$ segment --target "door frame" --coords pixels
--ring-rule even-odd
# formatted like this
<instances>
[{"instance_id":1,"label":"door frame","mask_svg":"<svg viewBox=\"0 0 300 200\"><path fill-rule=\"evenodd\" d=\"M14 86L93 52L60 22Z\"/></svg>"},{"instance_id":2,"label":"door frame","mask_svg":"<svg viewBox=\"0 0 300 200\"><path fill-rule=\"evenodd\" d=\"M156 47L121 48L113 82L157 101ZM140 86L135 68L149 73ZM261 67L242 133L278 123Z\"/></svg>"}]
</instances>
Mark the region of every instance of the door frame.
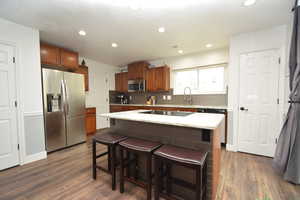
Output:
<instances>
[{"instance_id":1,"label":"door frame","mask_svg":"<svg viewBox=\"0 0 300 200\"><path fill-rule=\"evenodd\" d=\"M10 41L5 41L0 39L0 43L4 45L7 45L13 47L13 49L15 60L14 67L15 65L15 72L16 100L18 104L17 108L16 109L16 113L17 133L17 138L19 146L19 153L18 151L19 157L19 165L25 164L26 153L25 138L24 129L24 125L23 114L24 116L23 107L23 103L21 99L22 90L21 77L21 73L20 66L21 66L19 53L19 49L17 43Z\"/></svg>"},{"instance_id":2,"label":"door frame","mask_svg":"<svg viewBox=\"0 0 300 200\"><path fill-rule=\"evenodd\" d=\"M240 105L240 81L240 70L241 66L240 59L241 55L246 54L261 52L266 51L274 50L278 52L278 57L281 60L279 66L278 79L277 77L278 85L278 96L279 100L278 109L278 122L277 133L276 138L278 138L280 134L280 130L283 123L284 117L284 110L285 90L284 92L285 86L285 68L287 64L285 54L286 56L285 48L268 48L266 49L262 49L253 51L241 52L239 55L238 77L237 83L238 85L237 90L238 88L237 95L237 110L236 117L237 115L236 121L237 125L236 126L237 134L235 134L234 140L234 144L236 144L235 149L235 151L238 151L239 147L239 140L240 132L239 134L240 118L239 113L241 112L239 111Z\"/></svg>"}]
</instances>

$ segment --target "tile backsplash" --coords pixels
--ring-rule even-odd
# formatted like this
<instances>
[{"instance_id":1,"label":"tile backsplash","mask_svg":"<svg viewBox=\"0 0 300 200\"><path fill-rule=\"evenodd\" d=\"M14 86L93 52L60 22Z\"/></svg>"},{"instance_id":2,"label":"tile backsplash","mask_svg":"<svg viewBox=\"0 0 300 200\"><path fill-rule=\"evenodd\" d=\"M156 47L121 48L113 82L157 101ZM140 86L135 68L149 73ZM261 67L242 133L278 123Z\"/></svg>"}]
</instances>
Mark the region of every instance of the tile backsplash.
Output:
<instances>
[{"instance_id":1,"label":"tile backsplash","mask_svg":"<svg viewBox=\"0 0 300 200\"><path fill-rule=\"evenodd\" d=\"M173 90L172 90L168 92L156 92L134 93L126 93L127 96L130 97L130 104L145 104L148 96L156 96L157 102L157 104L176 104L181 105L188 104L188 103L184 101L184 95L173 95ZM215 106L227 106L227 94L206 94L204 95L192 95L192 104L194 105ZM120 103L117 100L116 96L121 93L114 91L110 91L109 93L110 99L110 103ZM165 99L164 101L164 97L165 95Z\"/></svg>"}]
</instances>

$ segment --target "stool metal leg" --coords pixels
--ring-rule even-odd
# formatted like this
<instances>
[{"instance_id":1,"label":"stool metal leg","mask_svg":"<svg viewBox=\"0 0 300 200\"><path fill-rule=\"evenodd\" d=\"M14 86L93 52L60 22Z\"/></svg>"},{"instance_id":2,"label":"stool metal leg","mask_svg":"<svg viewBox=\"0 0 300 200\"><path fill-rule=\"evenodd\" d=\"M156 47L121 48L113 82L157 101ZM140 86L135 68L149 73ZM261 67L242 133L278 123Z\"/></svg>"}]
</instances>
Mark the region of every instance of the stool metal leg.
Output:
<instances>
[{"instance_id":1,"label":"stool metal leg","mask_svg":"<svg viewBox=\"0 0 300 200\"><path fill-rule=\"evenodd\" d=\"M124 149L120 148L120 193L124 193L124 157L123 150Z\"/></svg>"},{"instance_id":2,"label":"stool metal leg","mask_svg":"<svg viewBox=\"0 0 300 200\"><path fill-rule=\"evenodd\" d=\"M93 179L96 179L97 174L96 173L96 142L93 138L92 143L92 167Z\"/></svg>"},{"instance_id":3,"label":"stool metal leg","mask_svg":"<svg viewBox=\"0 0 300 200\"><path fill-rule=\"evenodd\" d=\"M111 157L112 159L111 152L111 146L109 145L107 146L108 158L108 171L112 172L111 171L112 167L111 169L112 165L111 167L112 164L111 163Z\"/></svg>"},{"instance_id":4,"label":"stool metal leg","mask_svg":"<svg viewBox=\"0 0 300 200\"><path fill-rule=\"evenodd\" d=\"M159 200L160 193L161 193L162 182L161 178L162 180L162 163L160 159L156 157L155 158L155 191L154 189L155 193L155 198L153 199L158 200Z\"/></svg>"},{"instance_id":5,"label":"stool metal leg","mask_svg":"<svg viewBox=\"0 0 300 200\"><path fill-rule=\"evenodd\" d=\"M200 165L199 167L196 168L196 198L194 199L199 200L201 200L202 182L202 172L201 174L202 169Z\"/></svg>"},{"instance_id":6,"label":"stool metal leg","mask_svg":"<svg viewBox=\"0 0 300 200\"><path fill-rule=\"evenodd\" d=\"M111 164L110 166L112 178L112 190L115 190L116 188L116 165L115 161L116 157L116 146L114 145L108 148L110 148L112 150L110 151L111 155Z\"/></svg>"},{"instance_id":7,"label":"stool metal leg","mask_svg":"<svg viewBox=\"0 0 300 200\"><path fill-rule=\"evenodd\" d=\"M171 165L172 164L168 163L166 165L166 191L167 195L171 194L172 191L171 190L172 186L170 185L172 184L171 177L171 169L172 171Z\"/></svg>"},{"instance_id":8,"label":"stool metal leg","mask_svg":"<svg viewBox=\"0 0 300 200\"><path fill-rule=\"evenodd\" d=\"M151 200L152 186L152 155L150 154L151 155L147 155L147 173L146 171L147 179L147 189L146 187L147 193L147 200Z\"/></svg>"},{"instance_id":9,"label":"stool metal leg","mask_svg":"<svg viewBox=\"0 0 300 200\"><path fill-rule=\"evenodd\" d=\"M130 174L131 169L130 160L130 153L131 152L127 151L126 152L127 166L125 170L126 170L126 174L127 178L130 178L131 175Z\"/></svg>"},{"instance_id":10,"label":"stool metal leg","mask_svg":"<svg viewBox=\"0 0 300 200\"><path fill-rule=\"evenodd\" d=\"M134 169L133 173L135 173L133 175L135 180L139 179L138 178L138 155L136 154L134 154Z\"/></svg>"}]
</instances>

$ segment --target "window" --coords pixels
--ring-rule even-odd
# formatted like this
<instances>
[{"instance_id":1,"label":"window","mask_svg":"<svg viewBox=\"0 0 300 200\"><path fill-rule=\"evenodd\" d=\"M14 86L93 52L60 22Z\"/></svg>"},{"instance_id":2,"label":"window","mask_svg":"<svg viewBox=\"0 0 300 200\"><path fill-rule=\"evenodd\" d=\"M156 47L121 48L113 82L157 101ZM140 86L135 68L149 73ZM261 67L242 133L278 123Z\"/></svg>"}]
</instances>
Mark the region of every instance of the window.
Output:
<instances>
[{"instance_id":1,"label":"window","mask_svg":"<svg viewBox=\"0 0 300 200\"><path fill-rule=\"evenodd\" d=\"M190 69L176 70L174 72L174 94L175 94L179 95L184 94L184 88L189 87L191 88L192 92L192 94L213 94L224 93L226 92L225 85L225 66L218 66L216 67L202 67Z\"/></svg>"}]
</instances>

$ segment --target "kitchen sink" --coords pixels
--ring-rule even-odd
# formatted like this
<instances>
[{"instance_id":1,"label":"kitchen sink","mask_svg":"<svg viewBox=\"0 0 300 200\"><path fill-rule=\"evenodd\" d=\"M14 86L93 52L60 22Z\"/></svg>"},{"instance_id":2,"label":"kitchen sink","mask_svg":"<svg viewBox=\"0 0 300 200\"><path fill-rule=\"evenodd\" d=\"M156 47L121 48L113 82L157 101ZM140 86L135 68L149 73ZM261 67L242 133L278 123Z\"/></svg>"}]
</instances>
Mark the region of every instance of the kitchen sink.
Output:
<instances>
[{"instance_id":1,"label":"kitchen sink","mask_svg":"<svg viewBox=\"0 0 300 200\"><path fill-rule=\"evenodd\" d=\"M193 114L192 112L188 112L172 111L163 111L154 110L150 111L146 111L142 112L139 113L146 114L153 114L160 115L175 116L183 116L181 117L187 116Z\"/></svg>"}]
</instances>

